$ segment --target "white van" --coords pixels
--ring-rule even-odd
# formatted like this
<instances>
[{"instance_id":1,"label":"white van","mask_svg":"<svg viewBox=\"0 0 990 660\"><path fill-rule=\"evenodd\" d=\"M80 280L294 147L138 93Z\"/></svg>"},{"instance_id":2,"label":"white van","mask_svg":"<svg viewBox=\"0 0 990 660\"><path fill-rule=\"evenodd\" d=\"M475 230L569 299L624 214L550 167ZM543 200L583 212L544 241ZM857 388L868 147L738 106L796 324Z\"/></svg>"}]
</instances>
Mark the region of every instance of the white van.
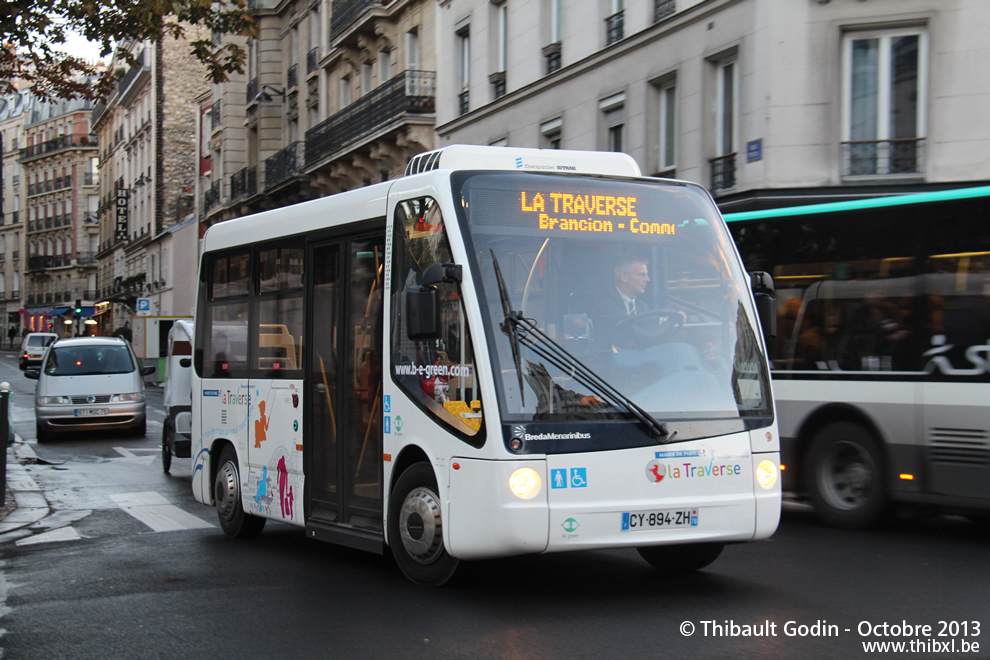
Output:
<instances>
[{"instance_id":1,"label":"white van","mask_svg":"<svg viewBox=\"0 0 990 660\"><path fill-rule=\"evenodd\" d=\"M22 371L31 366L36 366L40 364L47 347L57 339L58 335L54 333L42 332L30 333L25 336L22 341L19 360L19 366Z\"/></svg>"},{"instance_id":2,"label":"white van","mask_svg":"<svg viewBox=\"0 0 990 660\"><path fill-rule=\"evenodd\" d=\"M163 426L162 439L162 466L165 473L170 471L172 455L182 458L190 457L191 435L191 365L194 328L192 321L178 320L173 325L169 333L163 401L166 414Z\"/></svg>"}]
</instances>

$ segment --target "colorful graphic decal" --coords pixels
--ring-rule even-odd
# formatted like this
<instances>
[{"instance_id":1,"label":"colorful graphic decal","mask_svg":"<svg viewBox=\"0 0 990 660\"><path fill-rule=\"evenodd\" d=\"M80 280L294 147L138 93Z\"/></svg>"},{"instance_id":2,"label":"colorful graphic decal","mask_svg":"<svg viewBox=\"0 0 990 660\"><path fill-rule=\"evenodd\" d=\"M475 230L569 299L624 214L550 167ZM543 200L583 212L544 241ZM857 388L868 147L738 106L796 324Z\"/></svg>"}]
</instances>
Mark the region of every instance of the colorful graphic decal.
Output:
<instances>
[{"instance_id":1,"label":"colorful graphic decal","mask_svg":"<svg viewBox=\"0 0 990 660\"><path fill-rule=\"evenodd\" d=\"M579 522L573 518L568 518L560 525L564 530L570 534L575 532L580 526Z\"/></svg>"},{"instance_id":2,"label":"colorful graphic decal","mask_svg":"<svg viewBox=\"0 0 990 660\"><path fill-rule=\"evenodd\" d=\"M716 464L714 456L708 465L696 465L686 462L678 464L665 462L655 459L647 463L645 472L648 480L652 483L659 483L667 479L718 477L729 477L742 475L742 466L737 463L724 463Z\"/></svg>"},{"instance_id":3,"label":"colorful graphic decal","mask_svg":"<svg viewBox=\"0 0 990 660\"><path fill-rule=\"evenodd\" d=\"M567 469L551 469L550 485L552 489L581 488L587 487L588 483L586 466L585 467L570 468L570 475L568 475Z\"/></svg>"}]
</instances>

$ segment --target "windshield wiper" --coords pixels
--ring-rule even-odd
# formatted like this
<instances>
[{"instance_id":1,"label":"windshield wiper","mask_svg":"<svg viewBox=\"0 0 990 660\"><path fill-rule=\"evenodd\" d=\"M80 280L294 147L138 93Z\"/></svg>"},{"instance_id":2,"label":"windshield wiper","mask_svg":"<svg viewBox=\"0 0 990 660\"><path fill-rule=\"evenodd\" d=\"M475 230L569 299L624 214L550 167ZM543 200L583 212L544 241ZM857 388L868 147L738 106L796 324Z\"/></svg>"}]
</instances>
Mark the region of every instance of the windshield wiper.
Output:
<instances>
[{"instance_id":1,"label":"windshield wiper","mask_svg":"<svg viewBox=\"0 0 990 660\"><path fill-rule=\"evenodd\" d=\"M499 327L509 338L511 350L519 381L521 401L524 405L523 376L519 346L523 345L561 370L569 373L579 382L592 389L596 389L607 397L617 401L644 425L651 436L661 443L669 442L677 432L669 433L666 425L655 418L580 361L554 340L542 332L532 319L525 318L521 310L512 310L507 288L504 281L495 252L491 249L494 269L504 315Z\"/></svg>"}]
</instances>

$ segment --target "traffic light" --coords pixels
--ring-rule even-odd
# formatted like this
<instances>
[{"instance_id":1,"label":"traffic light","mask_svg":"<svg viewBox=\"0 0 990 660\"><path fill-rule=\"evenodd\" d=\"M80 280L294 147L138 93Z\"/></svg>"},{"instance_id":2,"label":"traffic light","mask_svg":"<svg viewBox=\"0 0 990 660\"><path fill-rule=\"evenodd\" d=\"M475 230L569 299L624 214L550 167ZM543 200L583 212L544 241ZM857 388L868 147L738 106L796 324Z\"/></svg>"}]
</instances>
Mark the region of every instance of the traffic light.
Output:
<instances>
[{"instance_id":1,"label":"traffic light","mask_svg":"<svg viewBox=\"0 0 990 660\"><path fill-rule=\"evenodd\" d=\"M80 315L82 311L82 308L81 299L76 299L74 312L76 315Z\"/></svg>"}]
</instances>

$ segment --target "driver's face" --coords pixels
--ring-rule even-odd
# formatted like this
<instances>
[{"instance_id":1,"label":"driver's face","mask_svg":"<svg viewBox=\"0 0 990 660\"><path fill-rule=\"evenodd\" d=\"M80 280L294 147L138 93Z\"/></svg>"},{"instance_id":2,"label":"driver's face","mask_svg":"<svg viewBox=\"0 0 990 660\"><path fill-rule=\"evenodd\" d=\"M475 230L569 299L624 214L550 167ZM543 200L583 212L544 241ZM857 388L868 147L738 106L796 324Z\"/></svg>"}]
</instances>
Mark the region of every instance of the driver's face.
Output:
<instances>
[{"instance_id":1,"label":"driver's face","mask_svg":"<svg viewBox=\"0 0 990 660\"><path fill-rule=\"evenodd\" d=\"M647 285L650 281L648 274L647 264L643 262L634 262L631 266L628 273L622 276L623 283L626 285L627 295L638 295L643 294Z\"/></svg>"}]
</instances>

